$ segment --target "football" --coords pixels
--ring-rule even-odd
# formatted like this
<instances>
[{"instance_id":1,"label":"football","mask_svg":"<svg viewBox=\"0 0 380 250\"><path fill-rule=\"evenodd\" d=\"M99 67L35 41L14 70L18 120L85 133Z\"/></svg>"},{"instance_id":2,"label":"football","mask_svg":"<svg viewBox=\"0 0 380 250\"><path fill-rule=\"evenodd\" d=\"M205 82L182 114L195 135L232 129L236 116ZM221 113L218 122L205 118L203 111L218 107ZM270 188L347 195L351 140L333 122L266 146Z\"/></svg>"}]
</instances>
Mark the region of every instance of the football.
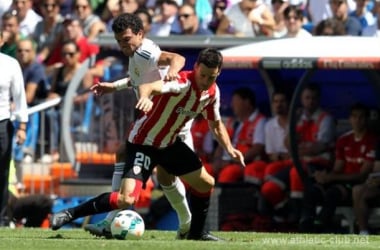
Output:
<instances>
[{"instance_id":1,"label":"football","mask_svg":"<svg viewBox=\"0 0 380 250\"><path fill-rule=\"evenodd\" d=\"M123 210L119 212L118 212L111 224L111 232L114 238L121 240L130 239L137 239L141 238L145 230L145 225L143 220L141 216L136 212L132 210Z\"/></svg>"}]
</instances>

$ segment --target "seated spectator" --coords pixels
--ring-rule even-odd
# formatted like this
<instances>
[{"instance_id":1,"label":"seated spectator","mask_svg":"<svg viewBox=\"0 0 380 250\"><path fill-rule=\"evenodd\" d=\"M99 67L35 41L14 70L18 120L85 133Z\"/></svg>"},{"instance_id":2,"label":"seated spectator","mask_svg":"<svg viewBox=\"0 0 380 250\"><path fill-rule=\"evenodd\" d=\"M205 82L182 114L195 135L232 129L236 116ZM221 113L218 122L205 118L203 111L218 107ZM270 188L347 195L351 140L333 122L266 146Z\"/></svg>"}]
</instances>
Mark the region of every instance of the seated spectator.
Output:
<instances>
[{"instance_id":1,"label":"seated spectator","mask_svg":"<svg viewBox=\"0 0 380 250\"><path fill-rule=\"evenodd\" d=\"M363 183L373 169L374 155L374 151L377 137L368 131L368 127L369 109L359 103L351 107L349 120L352 128L352 130L339 137L336 144L335 157L335 162L331 172L324 170L316 170L314 173L314 182L307 185L304 194L302 214L300 224L302 232L333 232L332 221L337 205L345 201L351 201L352 193L352 187L357 184ZM321 203L321 209L316 216L316 206Z\"/></svg>"},{"instance_id":2,"label":"seated spectator","mask_svg":"<svg viewBox=\"0 0 380 250\"><path fill-rule=\"evenodd\" d=\"M203 29L208 29L208 23L211 21L212 17L212 11L211 2L208 0L184 0L182 4L178 4L181 5L189 5L193 7L194 11L197 15L199 22L199 26Z\"/></svg>"},{"instance_id":3,"label":"seated spectator","mask_svg":"<svg viewBox=\"0 0 380 250\"><path fill-rule=\"evenodd\" d=\"M264 142L265 144L264 131L264 127L266 119L264 115L260 113L256 106L256 100L255 93L249 88L244 88L244 87L235 90L232 96L231 105L233 111L234 117L227 120L226 127L233 145L243 153L246 164L249 164L255 161L265 159ZM237 163L233 162L227 154L219 147L218 147L215 154L213 167L215 176L218 183L235 183L243 180L244 176L244 169Z\"/></svg>"},{"instance_id":4,"label":"seated spectator","mask_svg":"<svg viewBox=\"0 0 380 250\"><path fill-rule=\"evenodd\" d=\"M287 29L287 32L284 37L291 38L301 38L310 37L312 36L309 32L302 28L303 22L303 11L297 6L291 5L287 7L286 7L284 11L285 25Z\"/></svg>"},{"instance_id":5,"label":"seated spectator","mask_svg":"<svg viewBox=\"0 0 380 250\"><path fill-rule=\"evenodd\" d=\"M352 195L353 201L353 205L355 216L356 221L360 235L368 235L371 233L368 222L371 209L371 206L378 205L378 201L380 197L380 143L378 142L375 149L375 159L373 172L369 174L368 178L364 183L354 186Z\"/></svg>"},{"instance_id":6,"label":"seated spectator","mask_svg":"<svg viewBox=\"0 0 380 250\"><path fill-rule=\"evenodd\" d=\"M172 33L180 33L181 31L178 20L177 21L178 6L177 2L173 0L158 0L156 3L156 9L158 10L156 15L152 17L153 19L151 33L148 35L153 36L168 36Z\"/></svg>"},{"instance_id":7,"label":"seated spectator","mask_svg":"<svg viewBox=\"0 0 380 250\"><path fill-rule=\"evenodd\" d=\"M185 4L180 7L179 6L178 15L178 19L180 26L181 30L180 35L213 35L213 34L210 30L203 28L200 24L197 14L195 13L195 9L190 5L189 4Z\"/></svg>"},{"instance_id":8,"label":"seated spectator","mask_svg":"<svg viewBox=\"0 0 380 250\"><path fill-rule=\"evenodd\" d=\"M1 27L3 34L3 42L4 42L1 48L0 49L1 52L10 56L16 58L17 42L23 38L25 38L20 32L19 26L19 22L17 16L14 15L12 11L8 11L3 14L2 19L2 27Z\"/></svg>"},{"instance_id":9,"label":"seated spectator","mask_svg":"<svg viewBox=\"0 0 380 250\"><path fill-rule=\"evenodd\" d=\"M100 18L100 17L94 14L93 11L92 7L90 3L90 0L74 0L74 13L78 18L80 22L81 27L82 25L83 34L89 41L93 41L100 33L105 32L106 28L105 24Z\"/></svg>"},{"instance_id":10,"label":"seated spectator","mask_svg":"<svg viewBox=\"0 0 380 250\"><path fill-rule=\"evenodd\" d=\"M343 22L337 19L333 18L323 20L315 27L314 31L314 35L317 36L341 36L346 35L346 32L345 27Z\"/></svg>"},{"instance_id":11,"label":"seated spectator","mask_svg":"<svg viewBox=\"0 0 380 250\"><path fill-rule=\"evenodd\" d=\"M355 0L356 4L356 9L349 14L351 16L357 19L361 25L362 31L362 36L375 36L377 33L378 26L377 25L377 21L372 12L368 10L368 8L367 7L370 1L368 0Z\"/></svg>"},{"instance_id":12,"label":"seated spectator","mask_svg":"<svg viewBox=\"0 0 380 250\"><path fill-rule=\"evenodd\" d=\"M272 10L275 22L275 25L273 33L273 37L282 37L287 34L287 29L285 24L284 11L288 5L289 5L287 0L272 0L271 2Z\"/></svg>"},{"instance_id":13,"label":"seated spectator","mask_svg":"<svg viewBox=\"0 0 380 250\"><path fill-rule=\"evenodd\" d=\"M48 99L51 99L64 96L71 81L74 76L79 69L81 65L80 60L80 48L75 42L69 41L64 43L62 47L61 52L63 59L63 65L54 69L52 75L51 88L48 94ZM60 111L61 106L56 106L58 107L50 109L48 113L50 120L50 130L52 145L50 145L51 151L51 157L45 157L47 162L58 161L59 157L60 129ZM86 101L87 93L80 96L76 96L73 100L75 104L83 103ZM80 115L74 110L73 115L73 123L79 123L81 119ZM92 82L85 81L85 78L82 83L81 89L87 89L91 86ZM75 109L78 106L74 106Z\"/></svg>"},{"instance_id":14,"label":"seated spectator","mask_svg":"<svg viewBox=\"0 0 380 250\"><path fill-rule=\"evenodd\" d=\"M296 127L298 153L301 163L309 178L313 178L314 171L318 169L327 169L331 167L333 142L335 134L335 126L333 118L326 112L321 109L320 104L320 89L314 85L306 85L302 91L301 96L301 101L302 107L300 110L298 120ZM282 214L286 216L284 219L291 222L298 221L302 200L304 193L304 184L296 168L293 164L290 168L281 168L281 171L275 172L270 175L269 183L265 187L264 197L271 203L274 208L281 208L276 215ZM289 135L285 136L285 146L289 149ZM270 191L274 192L275 196L269 197Z\"/></svg>"},{"instance_id":15,"label":"seated spectator","mask_svg":"<svg viewBox=\"0 0 380 250\"><path fill-rule=\"evenodd\" d=\"M62 65L63 57L60 51L61 51L63 43L70 41L74 41L80 49L80 56L79 60L81 63L92 56L96 55L99 51L99 46L91 43L83 34L83 30L79 20L73 16L66 16L63 22L63 28L62 32L56 39L51 48L47 48L49 51L49 55L46 61L41 57L41 60L45 61L47 75L50 77L53 69ZM86 73L86 77L90 78L93 77L99 77L103 76L103 61L99 61Z\"/></svg>"},{"instance_id":16,"label":"seated spectator","mask_svg":"<svg viewBox=\"0 0 380 250\"><path fill-rule=\"evenodd\" d=\"M137 9L134 13L135 14L140 17L140 18L142 21L144 30L144 34L146 35L150 34L152 23L152 16L151 16L149 11L148 10L144 8L139 8L141 9Z\"/></svg>"},{"instance_id":17,"label":"seated spectator","mask_svg":"<svg viewBox=\"0 0 380 250\"><path fill-rule=\"evenodd\" d=\"M42 17L36 13L32 7L33 7L33 1L31 0L13 0L13 3L11 8L17 12L15 12L19 21L20 33L25 37L31 36L34 33L37 23L41 21Z\"/></svg>"},{"instance_id":18,"label":"seated spectator","mask_svg":"<svg viewBox=\"0 0 380 250\"><path fill-rule=\"evenodd\" d=\"M265 126L265 151L268 156L268 161L257 161L247 165L245 169L245 181L257 185L260 189L261 197L264 199L259 204L258 210L262 215L271 216L275 221L279 221L285 216L281 213L287 210L284 209L287 199L286 194L286 189L287 185L276 178L276 174L283 172L288 172L292 164L288 149L285 145L285 139L288 132L288 105L289 101L285 93L281 91L275 91L272 96L272 103L273 117L269 119Z\"/></svg>"},{"instance_id":19,"label":"seated spectator","mask_svg":"<svg viewBox=\"0 0 380 250\"><path fill-rule=\"evenodd\" d=\"M346 33L347 35L356 36L361 36L363 31L360 22L355 18L348 15L348 7L347 0L331 0L330 3L331 10L333 15L333 18L335 18L343 22L345 26Z\"/></svg>"},{"instance_id":20,"label":"seated spectator","mask_svg":"<svg viewBox=\"0 0 380 250\"><path fill-rule=\"evenodd\" d=\"M34 43L32 40L28 39L18 41L17 46L17 59L20 64L22 71L24 80L27 103L29 107L39 104L46 98L49 89L49 85L45 74L43 65L42 65L36 61L36 53ZM37 112L29 115L29 120L27 124L26 137L24 144L18 145L15 141L14 146L13 158L16 170L17 184L20 189L23 187L23 164L33 162L36 150L39 132L40 120L39 112Z\"/></svg>"},{"instance_id":21,"label":"seated spectator","mask_svg":"<svg viewBox=\"0 0 380 250\"><path fill-rule=\"evenodd\" d=\"M225 10L224 14L225 14L220 23L216 33L218 35L231 35L243 37L254 37L262 35L271 36L273 32L275 25L274 17L269 9L262 1L256 0L244 0L232 5Z\"/></svg>"},{"instance_id":22,"label":"seated spectator","mask_svg":"<svg viewBox=\"0 0 380 250\"><path fill-rule=\"evenodd\" d=\"M228 7L228 1L226 0L217 0L215 1L214 1L212 18L209 24L208 25L208 29L209 29L215 34L224 14L225 9Z\"/></svg>"},{"instance_id":23,"label":"seated spectator","mask_svg":"<svg viewBox=\"0 0 380 250\"><path fill-rule=\"evenodd\" d=\"M60 0L42 0L42 6L41 11L43 18L40 22L37 23L35 31L32 36L33 40L37 43L37 53L40 54L37 58L41 63L41 59L48 57L49 52L47 48L51 48L53 43L55 39L62 31L62 25L63 17L59 14L60 8Z\"/></svg>"}]
</instances>

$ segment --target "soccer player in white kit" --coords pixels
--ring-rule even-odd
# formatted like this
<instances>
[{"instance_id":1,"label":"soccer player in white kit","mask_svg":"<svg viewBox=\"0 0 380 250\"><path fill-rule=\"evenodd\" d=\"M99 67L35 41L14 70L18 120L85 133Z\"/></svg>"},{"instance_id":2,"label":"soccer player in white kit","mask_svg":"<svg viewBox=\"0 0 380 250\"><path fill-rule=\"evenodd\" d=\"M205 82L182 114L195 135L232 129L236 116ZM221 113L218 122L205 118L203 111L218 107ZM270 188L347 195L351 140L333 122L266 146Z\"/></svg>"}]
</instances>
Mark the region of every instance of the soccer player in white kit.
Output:
<instances>
[{"instance_id":1,"label":"soccer player in white kit","mask_svg":"<svg viewBox=\"0 0 380 250\"><path fill-rule=\"evenodd\" d=\"M126 13L119 16L115 19L113 26L115 37L123 53L129 57L129 65L128 69L129 77L110 83L100 83L94 86L93 90L95 94L99 95L110 92L107 87L112 86L111 91L120 90L128 87L132 87L138 97L138 86L142 84L156 81L162 79L169 81L177 78L178 73L184 65L185 59L180 55L163 51L151 40L144 38L142 23L138 16ZM184 239L189 230L191 221L191 213L186 198L186 193L184 185L179 178L169 174L158 165L157 170L158 180L166 197L174 209L177 213L179 221L179 228L177 234L177 239ZM104 236L108 238L112 237L110 233L110 223L118 211L117 209L108 213L105 219L95 224L87 224L84 229L97 236ZM117 191L119 190L124 169L125 145L118 151L122 154L118 153L112 180L112 190ZM192 150L193 148L193 143L190 131L191 123L190 121L181 132L181 137ZM131 30L126 37L125 33L126 29Z\"/></svg>"}]
</instances>

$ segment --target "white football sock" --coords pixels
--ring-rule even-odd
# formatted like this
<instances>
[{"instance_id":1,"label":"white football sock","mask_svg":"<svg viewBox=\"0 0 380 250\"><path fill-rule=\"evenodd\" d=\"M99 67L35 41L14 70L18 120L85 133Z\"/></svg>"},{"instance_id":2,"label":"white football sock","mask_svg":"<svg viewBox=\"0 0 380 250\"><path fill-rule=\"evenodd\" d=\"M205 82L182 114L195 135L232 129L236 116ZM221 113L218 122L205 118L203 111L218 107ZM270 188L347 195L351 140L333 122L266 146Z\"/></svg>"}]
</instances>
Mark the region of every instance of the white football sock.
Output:
<instances>
[{"instance_id":1,"label":"white football sock","mask_svg":"<svg viewBox=\"0 0 380 250\"><path fill-rule=\"evenodd\" d=\"M179 230L181 233L185 233L189 230L191 221L191 214L188 203L186 197L186 192L184 184L182 183L178 177L176 177L175 181L172 185L168 186L165 186L161 185L163 191L169 202L173 208L177 213L178 218L179 222Z\"/></svg>"},{"instance_id":2,"label":"white football sock","mask_svg":"<svg viewBox=\"0 0 380 250\"><path fill-rule=\"evenodd\" d=\"M112 191L119 191L124 170L125 163L123 162L117 162L116 164L115 162L114 168L112 180ZM112 221L115 216L120 210L113 210L108 213L105 219L106 220L110 222Z\"/></svg>"}]
</instances>

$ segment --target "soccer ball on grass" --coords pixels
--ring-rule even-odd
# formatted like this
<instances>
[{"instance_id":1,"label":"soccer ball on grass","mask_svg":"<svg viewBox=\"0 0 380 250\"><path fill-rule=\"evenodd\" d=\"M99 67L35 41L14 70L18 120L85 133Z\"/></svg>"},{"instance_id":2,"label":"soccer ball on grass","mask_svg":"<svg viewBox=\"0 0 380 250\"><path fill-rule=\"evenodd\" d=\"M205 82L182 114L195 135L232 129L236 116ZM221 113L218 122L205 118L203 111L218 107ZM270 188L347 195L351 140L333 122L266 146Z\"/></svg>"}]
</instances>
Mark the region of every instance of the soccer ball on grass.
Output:
<instances>
[{"instance_id":1,"label":"soccer ball on grass","mask_svg":"<svg viewBox=\"0 0 380 250\"><path fill-rule=\"evenodd\" d=\"M123 210L119 212L118 212L111 224L111 232L114 238L122 240L127 239L137 239L141 238L143 234L145 229L145 225L143 220L141 216L136 212L132 210Z\"/></svg>"}]
</instances>

